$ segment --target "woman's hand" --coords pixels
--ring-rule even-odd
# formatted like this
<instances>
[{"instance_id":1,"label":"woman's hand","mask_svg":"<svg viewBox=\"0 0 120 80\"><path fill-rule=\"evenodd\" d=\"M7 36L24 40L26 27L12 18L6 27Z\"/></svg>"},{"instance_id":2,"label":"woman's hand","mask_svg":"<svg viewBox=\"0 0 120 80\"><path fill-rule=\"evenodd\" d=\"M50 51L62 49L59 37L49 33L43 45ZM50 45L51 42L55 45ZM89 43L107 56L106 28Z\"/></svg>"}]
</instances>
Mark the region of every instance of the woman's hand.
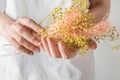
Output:
<instances>
[{"instance_id":1,"label":"woman's hand","mask_svg":"<svg viewBox=\"0 0 120 80\"><path fill-rule=\"evenodd\" d=\"M35 51L36 52L40 52L40 48L38 46L39 41L34 34L36 34L38 30L38 26L39 27L35 22L28 18L24 17L20 18L16 21L12 20L10 21L10 18L8 22L11 22L6 26L5 25L1 32L2 35L14 46L19 50L26 53L30 55L33 55Z\"/></svg>"},{"instance_id":2,"label":"woman's hand","mask_svg":"<svg viewBox=\"0 0 120 80\"><path fill-rule=\"evenodd\" d=\"M48 37L47 38L41 37L41 41L40 46L47 54L53 57L58 58L68 59L72 58L76 56L77 52L79 49L80 48L76 47L67 48L63 42L59 42L58 44L55 44L55 41ZM90 49L96 49L97 46L95 42L93 41L92 40L88 46Z\"/></svg>"}]
</instances>

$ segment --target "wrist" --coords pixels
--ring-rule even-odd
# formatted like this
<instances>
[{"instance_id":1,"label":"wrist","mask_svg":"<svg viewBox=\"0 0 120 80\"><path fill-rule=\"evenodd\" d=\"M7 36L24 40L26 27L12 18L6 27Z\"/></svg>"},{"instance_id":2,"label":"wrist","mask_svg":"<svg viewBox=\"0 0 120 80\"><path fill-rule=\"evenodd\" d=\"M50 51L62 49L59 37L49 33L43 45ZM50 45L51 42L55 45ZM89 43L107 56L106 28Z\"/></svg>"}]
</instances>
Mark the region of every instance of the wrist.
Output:
<instances>
[{"instance_id":1,"label":"wrist","mask_svg":"<svg viewBox=\"0 0 120 80\"><path fill-rule=\"evenodd\" d=\"M0 13L0 34L3 34L5 31L6 27L10 26L13 22L15 22L13 19L3 13Z\"/></svg>"}]
</instances>

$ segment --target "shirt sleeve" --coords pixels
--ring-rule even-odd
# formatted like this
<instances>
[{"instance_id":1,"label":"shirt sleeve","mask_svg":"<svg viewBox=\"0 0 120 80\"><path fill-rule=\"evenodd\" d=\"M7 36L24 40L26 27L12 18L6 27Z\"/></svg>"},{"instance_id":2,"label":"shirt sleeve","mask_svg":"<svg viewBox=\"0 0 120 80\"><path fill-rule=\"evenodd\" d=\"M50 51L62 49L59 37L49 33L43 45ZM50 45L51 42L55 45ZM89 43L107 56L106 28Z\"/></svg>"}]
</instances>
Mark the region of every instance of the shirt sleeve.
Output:
<instances>
[{"instance_id":1,"label":"shirt sleeve","mask_svg":"<svg viewBox=\"0 0 120 80\"><path fill-rule=\"evenodd\" d=\"M0 0L0 12L4 12L5 10L6 4L6 0Z\"/></svg>"}]
</instances>

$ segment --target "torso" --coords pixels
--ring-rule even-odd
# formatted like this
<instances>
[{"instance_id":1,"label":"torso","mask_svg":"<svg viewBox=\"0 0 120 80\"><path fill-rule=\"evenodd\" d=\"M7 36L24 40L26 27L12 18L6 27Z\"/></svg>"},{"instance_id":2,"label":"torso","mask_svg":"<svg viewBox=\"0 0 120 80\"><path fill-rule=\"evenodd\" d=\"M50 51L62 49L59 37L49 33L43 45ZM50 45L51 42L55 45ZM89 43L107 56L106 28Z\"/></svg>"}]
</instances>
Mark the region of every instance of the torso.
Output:
<instances>
[{"instance_id":1,"label":"torso","mask_svg":"<svg viewBox=\"0 0 120 80\"><path fill-rule=\"evenodd\" d=\"M91 51L89 51L87 56L81 56L78 54L75 58L68 60L55 59L47 55L42 51L41 50L41 54L36 54L33 56L32 57L27 55L12 56L6 57L1 58L0 65L0 72L3 74L0 74L0 80L6 80L7 78L13 80L94 80L94 59L93 52ZM13 19L17 19L22 16L25 16L30 18L34 20L38 23L46 16L56 7L60 5L62 2L62 0L7 0L6 7L6 11L5 9L6 14L13 18ZM11 47L5 46L2 45L7 44L9 43L2 38L0 38L4 42L0 42L1 46L0 47L0 52L13 53L20 53L14 47L10 46ZM67 3L63 5L66 7L70 5L67 1L70 1L68 0L66 0L66 2Z\"/></svg>"}]
</instances>

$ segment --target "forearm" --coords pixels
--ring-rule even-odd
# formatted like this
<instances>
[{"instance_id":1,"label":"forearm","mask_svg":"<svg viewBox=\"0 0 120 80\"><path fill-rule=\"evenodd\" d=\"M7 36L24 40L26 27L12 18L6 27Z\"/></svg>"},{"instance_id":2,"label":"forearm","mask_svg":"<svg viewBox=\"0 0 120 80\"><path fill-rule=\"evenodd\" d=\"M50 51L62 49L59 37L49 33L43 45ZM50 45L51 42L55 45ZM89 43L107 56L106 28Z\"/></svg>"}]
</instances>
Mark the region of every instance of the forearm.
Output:
<instances>
[{"instance_id":1,"label":"forearm","mask_svg":"<svg viewBox=\"0 0 120 80\"><path fill-rule=\"evenodd\" d=\"M110 9L110 0L90 0L91 4L90 9L90 11L95 18L96 19L96 23L97 23L103 20L104 17L109 13Z\"/></svg>"},{"instance_id":2,"label":"forearm","mask_svg":"<svg viewBox=\"0 0 120 80\"><path fill-rule=\"evenodd\" d=\"M1 35L2 31L4 31L5 26L7 26L11 24L14 20L9 17L3 13L1 11L0 13L0 33Z\"/></svg>"}]
</instances>

